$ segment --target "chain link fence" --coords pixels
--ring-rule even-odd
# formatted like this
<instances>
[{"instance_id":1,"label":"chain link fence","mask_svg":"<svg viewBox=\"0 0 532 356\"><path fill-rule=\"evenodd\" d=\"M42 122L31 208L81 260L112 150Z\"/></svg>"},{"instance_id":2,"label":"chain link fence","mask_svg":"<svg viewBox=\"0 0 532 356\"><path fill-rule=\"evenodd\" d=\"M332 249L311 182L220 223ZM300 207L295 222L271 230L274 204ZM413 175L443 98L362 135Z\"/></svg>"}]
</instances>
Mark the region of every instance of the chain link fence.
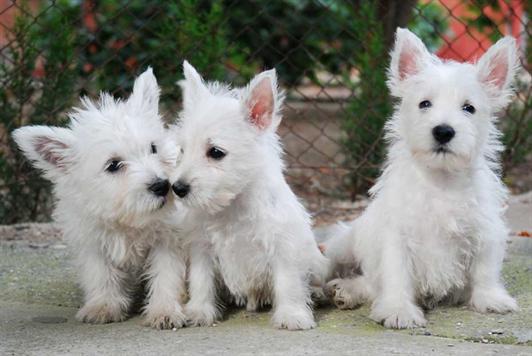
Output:
<instances>
[{"instance_id":1,"label":"chain link fence","mask_svg":"<svg viewBox=\"0 0 532 356\"><path fill-rule=\"evenodd\" d=\"M308 201L326 201L351 198L364 194L374 181L383 158L382 128L393 107L385 83L388 54L396 27L407 27L420 36L430 49L442 57L462 61L474 60L502 35L513 35L518 39L523 67L518 78L518 94L501 121L507 150L504 155L505 166L508 170L529 160L532 146L532 120L530 78L530 33L532 29L527 17L527 1L499 0L465 1L461 0L416 1L310 0L210 0L134 1L120 0L0 1L0 221L4 223L49 219L51 204L50 187L17 151L9 135L14 128L29 124L63 125L70 106L76 105L80 95L96 96L101 89L123 97L130 91L134 77L149 65L153 67L162 87L162 109L166 118L172 121L180 107L180 92L175 83L181 78L181 62L186 58L208 79L224 80L242 86L259 70L275 67L287 96L283 122L279 132L285 146L288 178L294 190Z\"/></svg>"}]
</instances>

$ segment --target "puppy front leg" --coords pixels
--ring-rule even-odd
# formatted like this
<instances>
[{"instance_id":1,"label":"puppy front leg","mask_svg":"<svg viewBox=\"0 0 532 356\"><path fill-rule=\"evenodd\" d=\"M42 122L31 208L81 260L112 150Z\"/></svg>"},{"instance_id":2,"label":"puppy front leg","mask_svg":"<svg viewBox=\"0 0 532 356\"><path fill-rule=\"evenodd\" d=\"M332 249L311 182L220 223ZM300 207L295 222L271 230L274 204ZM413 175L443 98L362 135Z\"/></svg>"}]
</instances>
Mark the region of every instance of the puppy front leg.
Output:
<instances>
[{"instance_id":1,"label":"puppy front leg","mask_svg":"<svg viewBox=\"0 0 532 356\"><path fill-rule=\"evenodd\" d=\"M380 271L373 271L378 274L380 284L377 290L376 298L373 303L370 318L382 324L388 328L412 328L418 326L424 326L426 323L422 309L415 304L414 288L411 274L408 268L409 263L406 252L403 245L400 240L400 236L396 236L389 234L391 238L383 239L380 266Z\"/></svg>"},{"instance_id":2,"label":"puppy front leg","mask_svg":"<svg viewBox=\"0 0 532 356\"><path fill-rule=\"evenodd\" d=\"M157 329L166 329L179 328L185 325L186 319L182 306L183 298L186 291L185 281L186 273L186 262L184 252L173 246L169 246L166 244L162 244L153 248L148 258L148 268L146 272L148 279L148 302L144 310L145 324Z\"/></svg>"},{"instance_id":3,"label":"puppy front leg","mask_svg":"<svg viewBox=\"0 0 532 356\"><path fill-rule=\"evenodd\" d=\"M88 323L106 323L122 321L126 319L131 300L127 288L126 284L129 277L127 273L112 265L111 261L104 256L101 250L96 247L91 246L78 255L78 261L80 269L81 285L84 292L85 302L82 308L77 312L76 317L80 321Z\"/></svg>"},{"instance_id":4,"label":"puppy front leg","mask_svg":"<svg viewBox=\"0 0 532 356\"><path fill-rule=\"evenodd\" d=\"M272 320L273 324L276 328L292 330L302 330L311 329L316 326L310 306L310 289L298 268L294 266L294 262L281 258L273 267L274 310Z\"/></svg>"},{"instance_id":5,"label":"puppy front leg","mask_svg":"<svg viewBox=\"0 0 532 356\"><path fill-rule=\"evenodd\" d=\"M469 304L475 310L482 313L492 312L501 313L506 313L518 310L517 302L507 292L500 280L500 276L505 250L506 237L507 232L503 222L499 219L495 219L491 222L499 222L488 229L483 229L480 233L481 239L478 252L472 262L471 271L471 298Z\"/></svg>"},{"instance_id":6,"label":"puppy front leg","mask_svg":"<svg viewBox=\"0 0 532 356\"><path fill-rule=\"evenodd\" d=\"M216 279L213 261L209 246L205 243L198 241L191 246L190 257L189 282L189 292L190 298L185 307L185 313L187 317L189 326L210 326L220 317L220 313L216 304Z\"/></svg>"}]
</instances>

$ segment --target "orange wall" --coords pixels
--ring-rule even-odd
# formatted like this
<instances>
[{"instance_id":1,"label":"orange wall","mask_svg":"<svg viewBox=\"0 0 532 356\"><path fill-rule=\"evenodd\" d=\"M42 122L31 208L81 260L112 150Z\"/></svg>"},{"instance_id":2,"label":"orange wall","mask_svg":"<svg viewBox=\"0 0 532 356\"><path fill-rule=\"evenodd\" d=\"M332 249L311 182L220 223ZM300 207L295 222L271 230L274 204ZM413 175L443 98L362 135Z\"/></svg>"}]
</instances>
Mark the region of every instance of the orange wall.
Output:
<instances>
[{"instance_id":1,"label":"orange wall","mask_svg":"<svg viewBox=\"0 0 532 356\"><path fill-rule=\"evenodd\" d=\"M446 43L439 50L437 54L442 58L451 59L459 61L470 61L476 59L485 52L488 47L492 44L489 38L490 33L485 32L481 32L476 29L471 27L467 28L464 19L472 18L476 15L470 11L463 0L438 0L441 6L450 13L450 27L448 32L444 37ZM509 0L505 1L499 0L500 7L500 11L495 11L488 7L483 10L484 14L497 24L500 32L506 35L512 35L517 39L521 49L524 49L525 33L525 0Z\"/></svg>"},{"instance_id":2,"label":"orange wall","mask_svg":"<svg viewBox=\"0 0 532 356\"><path fill-rule=\"evenodd\" d=\"M16 1L4 0L0 0L0 48L5 45L8 41L8 29L12 28L14 21L15 16L19 10L16 4L15 6ZM39 0L28 0L27 3L30 9L35 10L37 9L40 2Z\"/></svg>"}]
</instances>

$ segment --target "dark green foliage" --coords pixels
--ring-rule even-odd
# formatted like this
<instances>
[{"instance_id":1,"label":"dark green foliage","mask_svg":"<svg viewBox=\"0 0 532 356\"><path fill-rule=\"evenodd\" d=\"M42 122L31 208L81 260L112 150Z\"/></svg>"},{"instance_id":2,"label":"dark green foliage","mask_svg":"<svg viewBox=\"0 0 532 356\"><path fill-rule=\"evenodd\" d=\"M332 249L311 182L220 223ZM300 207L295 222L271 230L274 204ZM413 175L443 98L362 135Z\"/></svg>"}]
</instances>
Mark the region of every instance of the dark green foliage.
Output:
<instances>
[{"instance_id":1,"label":"dark green foliage","mask_svg":"<svg viewBox=\"0 0 532 356\"><path fill-rule=\"evenodd\" d=\"M179 90L175 84L181 77L182 60L187 59L205 75L210 78L223 79L224 57L227 44L223 23L224 17L220 1L175 0L162 2L158 1L147 1L107 0L98 2L97 7L91 10L96 14L97 29L92 32L85 28L79 35L79 44L84 48L82 60L84 73L94 79L91 84L94 88L86 87L91 92L105 88L119 88L113 92L119 96L127 95L131 89L134 77L150 64L154 69L166 98L175 102L179 99Z\"/></svg>"},{"instance_id":2,"label":"dark green foliage","mask_svg":"<svg viewBox=\"0 0 532 356\"><path fill-rule=\"evenodd\" d=\"M518 96L509 106L504 113L501 114L500 123L503 133L503 142L505 146L505 150L503 154L503 165L506 170L523 162L526 157L532 150L532 90L529 83L526 79L518 78L515 85Z\"/></svg>"},{"instance_id":3,"label":"dark green foliage","mask_svg":"<svg viewBox=\"0 0 532 356\"><path fill-rule=\"evenodd\" d=\"M352 170L349 185L352 196L362 193L369 187L377 176L384 156L384 143L382 139L384 122L390 117L392 107L386 85L386 71L388 63L388 50L383 39L383 31L377 18L375 6L368 1L361 6L352 18L352 31L360 33L366 32L366 40L362 43L363 49L354 53L353 57L360 75L352 86L354 96L348 107L348 113L344 119L342 127L346 136L343 142L348 164Z\"/></svg>"},{"instance_id":4,"label":"dark green foliage","mask_svg":"<svg viewBox=\"0 0 532 356\"><path fill-rule=\"evenodd\" d=\"M29 124L58 124L61 120L61 113L71 105L77 78L73 64L74 52L72 29L68 23L59 17L54 18L46 29L48 36L42 36L42 29L34 25L34 19L23 11L16 19L7 47L2 50L3 57L0 63L0 99L1 109L0 118L1 122L0 179L0 221L7 223L22 221L46 220L49 215L50 206L49 183L42 179L37 171L31 168L18 150L10 135L11 131L17 127Z\"/></svg>"},{"instance_id":5,"label":"dark green foliage","mask_svg":"<svg viewBox=\"0 0 532 356\"><path fill-rule=\"evenodd\" d=\"M307 0L295 1L287 0L253 1L244 1L224 0L231 13L228 22L235 46L257 63L259 67L268 68L275 67L283 81L289 85L295 85L305 78L315 79L316 71L325 69L338 74L340 67L345 67L351 55L359 46L353 33L346 31L352 7L348 1L321 1Z\"/></svg>"},{"instance_id":6,"label":"dark green foliage","mask_svg":"<svg viewBox=\"0 0 532 356\"><path fill-rule=\"evenodd\" d=\"M440 46L443 42L442 36L444 36L449 26L449 19L446 12L439 3L429 2L420 3L414 8L412 19L409 21L408 28L419 36L423 41L431 53L437 51Z\"/></svg>"}]
</instances>

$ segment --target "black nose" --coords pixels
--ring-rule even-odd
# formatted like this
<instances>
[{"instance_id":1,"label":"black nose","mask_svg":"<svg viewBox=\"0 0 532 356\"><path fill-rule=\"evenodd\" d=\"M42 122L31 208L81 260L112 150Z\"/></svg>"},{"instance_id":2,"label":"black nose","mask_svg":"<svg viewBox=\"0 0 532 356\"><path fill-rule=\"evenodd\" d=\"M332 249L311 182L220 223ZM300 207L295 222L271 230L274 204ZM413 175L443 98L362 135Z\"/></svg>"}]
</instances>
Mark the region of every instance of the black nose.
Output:
<instances>
[{"instance_id":1,"label":"black nose","mask_svg":"<svg viewBox=\"0 0 532 356\"><path fill-rule=\"evenodd\" d=\"M170 188L170 184L168 180L157 178L153 183L149 185L148 189L157 196L165 196L168 192Z\"/></svg>"},{"instance_id":2,"label":"black nose","mask_svg":"<svg viewBox=\"0 0 532 356\"><path fill-rule=\"evenodd\" d=\"M450 126L446 124L442 124L442 125L435 126L432 131L432 133L437 142L443 145L444 144L448 143L455 135L455 130Z\"/></svg>"},{"instance_id":3,"label":"black nose","mask_svg":"<svg viewBox=\"0 0 532 356\"><path fill-rule=\"evenodd\" d=\"M172 188L175 193L178 197L183 198L189 193L190 189L190 185L185 183L181 181L178 181L172 185Z\"/></svg>"}]
</instances>

